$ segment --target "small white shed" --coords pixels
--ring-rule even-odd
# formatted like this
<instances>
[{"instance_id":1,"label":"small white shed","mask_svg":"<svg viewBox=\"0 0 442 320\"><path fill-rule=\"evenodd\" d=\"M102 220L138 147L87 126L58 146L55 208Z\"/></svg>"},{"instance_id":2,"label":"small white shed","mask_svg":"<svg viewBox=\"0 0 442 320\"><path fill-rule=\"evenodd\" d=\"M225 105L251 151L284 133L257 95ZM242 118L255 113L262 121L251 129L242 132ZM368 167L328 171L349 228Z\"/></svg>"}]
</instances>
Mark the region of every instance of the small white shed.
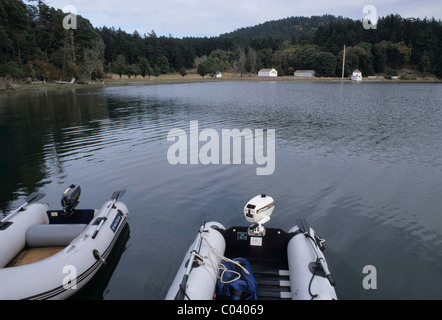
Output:
<instances>
[{"instance_id":1,"label":"small white shed","mask_svg":"<svg viewBox=\"0 0 442 320\"><path fill-rule=\"evenodd\" d=\"M263 77L277 77L278 75L278 71L273 68L266 68L259 70L258 75L258 76Z\"/></svg>"},{"instance_id":2,"label":"small white shed","mask_svg":"<svg viewBox=\"0 0 442 320\"><path fill-rule=\"evenodd\" d=\"M362 81L362 75L361 70L360 72L357 68L353 73L351 77L351 80L356 81Z\"/></svg>"}]
</instances>

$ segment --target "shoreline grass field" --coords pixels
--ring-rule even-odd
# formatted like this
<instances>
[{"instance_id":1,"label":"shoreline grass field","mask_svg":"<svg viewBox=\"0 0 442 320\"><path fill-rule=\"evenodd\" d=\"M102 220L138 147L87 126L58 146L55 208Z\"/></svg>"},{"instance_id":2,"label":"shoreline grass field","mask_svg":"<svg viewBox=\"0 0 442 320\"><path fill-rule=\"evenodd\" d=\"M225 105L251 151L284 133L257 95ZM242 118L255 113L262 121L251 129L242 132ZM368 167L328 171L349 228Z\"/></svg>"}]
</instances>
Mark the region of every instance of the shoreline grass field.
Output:
<instances>
[{"instance_id":1,"label":"shoreline grass field","mask_svg":"<svg viewBox=\"0 0 442 320\"><path fill-rule=\"evenodd\" d=\"M168 84L200 83L207 82L234 81L283 81L306 82L319 82L323 81L340 82L353 82L349 78L331 77L322 77L308 78L289 76L267 77L259 77L253 74L245 74L241 75L236 73L223 73L222 78L213 78L210 76L203 77L195 72L190 72L184 77L177 73L171 73L158 76L157 78L152 76L143 78L140 76L128 78L125 74L121 77L115 74L108 75L108 77L102 81L91 81L87 83L80 83L68 84L70 83L59 84L55 82L37 83L30 83L18 82L14 83L0 92L8 92L32 90L57 90L83 88L99 88L106 87L129 86L155 85ZM391 79L379 78L375 79L363 78L362 82L395 83L442 83L442 80L430 76L425 78L417 77L410 79Z\"/></svg>"}]
</instances>

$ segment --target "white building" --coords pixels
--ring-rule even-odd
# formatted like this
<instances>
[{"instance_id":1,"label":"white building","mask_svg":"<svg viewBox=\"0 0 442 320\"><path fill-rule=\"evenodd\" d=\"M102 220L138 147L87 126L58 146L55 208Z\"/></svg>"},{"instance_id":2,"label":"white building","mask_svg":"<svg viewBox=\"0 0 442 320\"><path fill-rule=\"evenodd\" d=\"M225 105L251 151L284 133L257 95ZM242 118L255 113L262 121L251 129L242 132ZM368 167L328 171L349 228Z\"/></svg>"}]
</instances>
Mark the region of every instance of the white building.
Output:
<instances>
[{"instance_id":1,"label":"white building","mask_svg":"<svg viewBox=\"0 0 442 320\"><path fill-rule=\"evenodd\" d=\"M315 77L315 71L313 70L296 70L294 74L295 77Z\"/></svg>"},{"instance_id":2,"label":"white building","mask_svg":"<svg viewBox=\"0 0 442 320\"><path fill-rule=\"evenodd\" d=\"M351 77L351 80L356 81L362 81L362 75L361 70L360 72L357 68L353 73Z\"/></svg>"},{"instance_id":3,"label":"white building","mask_svg":"<svg viewBox=\"0 0 442 320\"><path fill-rule=\"evenodd\" d=\"M276 77L278 76L278 72L273 68L266 68L259 70L258 75L258 76L263 77Z\"/></svg>"}]
</instances>

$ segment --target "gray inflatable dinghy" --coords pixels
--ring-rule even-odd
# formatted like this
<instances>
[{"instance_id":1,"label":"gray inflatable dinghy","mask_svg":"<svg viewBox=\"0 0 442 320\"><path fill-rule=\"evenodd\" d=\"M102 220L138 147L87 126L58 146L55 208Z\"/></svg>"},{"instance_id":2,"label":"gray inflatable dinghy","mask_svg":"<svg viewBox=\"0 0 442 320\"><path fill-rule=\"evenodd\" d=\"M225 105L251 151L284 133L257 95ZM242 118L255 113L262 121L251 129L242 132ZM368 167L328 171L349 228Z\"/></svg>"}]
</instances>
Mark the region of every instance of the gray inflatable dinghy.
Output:
<instances>
[{"instance_id":1,"label":"gray inflatable dinghy","mask_svg":"<svg viewBox=\"0 0 442 320\"><path fill-rule=\"evenodd\" d=\"M31 300L52 299L56 300L67 299L75 294L90 281L105 262L128 219L128 210L124 203L117 201L126 191L118 191L113 194L111 200L104 203L99 210L76 210L81 191L79 186L73 185L63 193L62 200L63 210L49 210L48 205L35 203L46 195L39 193L34 193L27 198L25 204L0 221L0 300L19 300L24 299Z\"/></svg>"},{"instance_id":2,"label":"gray inflatable dinghy","mask_svg":"<svg viewBox=\"0 0 442 320\"><path fill-rule=\"evenodd\" d=\"M263 224L269 221L274 208L274 199L264 194L254 198L248 202L244 209L244 214L247 221L253 223L250 227L232 227L228 229L218 222L209 222L202 225L195 240L188 250L172 284L166 296L166 300L210 300L217 299L217 288L223 280L221 273L225 272L222 264L227 261L233 263L234 258L243 258L250 262L252 270L249 270L257 284L257 298L261 300L281 299L286 300L337 300L335 284L324 256L323 240L317 236L314 230L308 226L305 220L297 220L297 224L287 232L280 229L264 228Z\"/></svg>"}]
</instances>

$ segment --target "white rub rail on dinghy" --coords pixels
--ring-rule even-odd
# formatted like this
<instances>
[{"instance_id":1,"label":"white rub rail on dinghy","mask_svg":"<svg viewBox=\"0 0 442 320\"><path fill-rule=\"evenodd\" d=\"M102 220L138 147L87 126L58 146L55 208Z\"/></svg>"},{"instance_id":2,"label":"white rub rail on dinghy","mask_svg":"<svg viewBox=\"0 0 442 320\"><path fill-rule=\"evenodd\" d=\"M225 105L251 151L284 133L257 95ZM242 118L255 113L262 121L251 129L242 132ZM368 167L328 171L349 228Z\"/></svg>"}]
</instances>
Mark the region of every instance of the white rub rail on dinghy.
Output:
<instances>
[{"instance_id":1,"label":"white rub rail on dinghy","mask_svg":"<svg viewBox=\"0 0 442 320\"><path fill-rule=\"evenodd\" d=\"M275 205L272 198L264 194L254 198L248 202L244 209L244 214L248 222L254 223L249 227L234 227L227 229L221 224L217 222L203 223L199 230L196 238L186 254L165 299L170 300L211 300L216 299L216 289L222 277L223 268L222 263L240 257L249 260L258 285L258 299L267 300L277 299L298 300L336 300L335 282L329 270L324 254L323 240L317 236L314 230L307 225L306 221L302 219L298 220L296 225L287 232L280 229L264 228L264 224L269 221Z\"/></svg>"},{"instance_id":2,"label":"white rub rail on dinghy","mask_svg":"<svg viewBox=\"0 0 442 320\"><path fill-rule=\"evenodd\" d=\"M0 300L41 300L45 299L62 300L72 296L87 284L104 264L128 219L128 209L124 203L117 201L124 195L125 191L118 191L113 194L110 201L105 202L100 209L80 210L75 209L82 189L72 184L63 194L62 199L63 210L49 210L48 205L35 203L46 195L39 193L34 193L28 197L23 205L0 221Z\"/></svg>"}]
</instances>

